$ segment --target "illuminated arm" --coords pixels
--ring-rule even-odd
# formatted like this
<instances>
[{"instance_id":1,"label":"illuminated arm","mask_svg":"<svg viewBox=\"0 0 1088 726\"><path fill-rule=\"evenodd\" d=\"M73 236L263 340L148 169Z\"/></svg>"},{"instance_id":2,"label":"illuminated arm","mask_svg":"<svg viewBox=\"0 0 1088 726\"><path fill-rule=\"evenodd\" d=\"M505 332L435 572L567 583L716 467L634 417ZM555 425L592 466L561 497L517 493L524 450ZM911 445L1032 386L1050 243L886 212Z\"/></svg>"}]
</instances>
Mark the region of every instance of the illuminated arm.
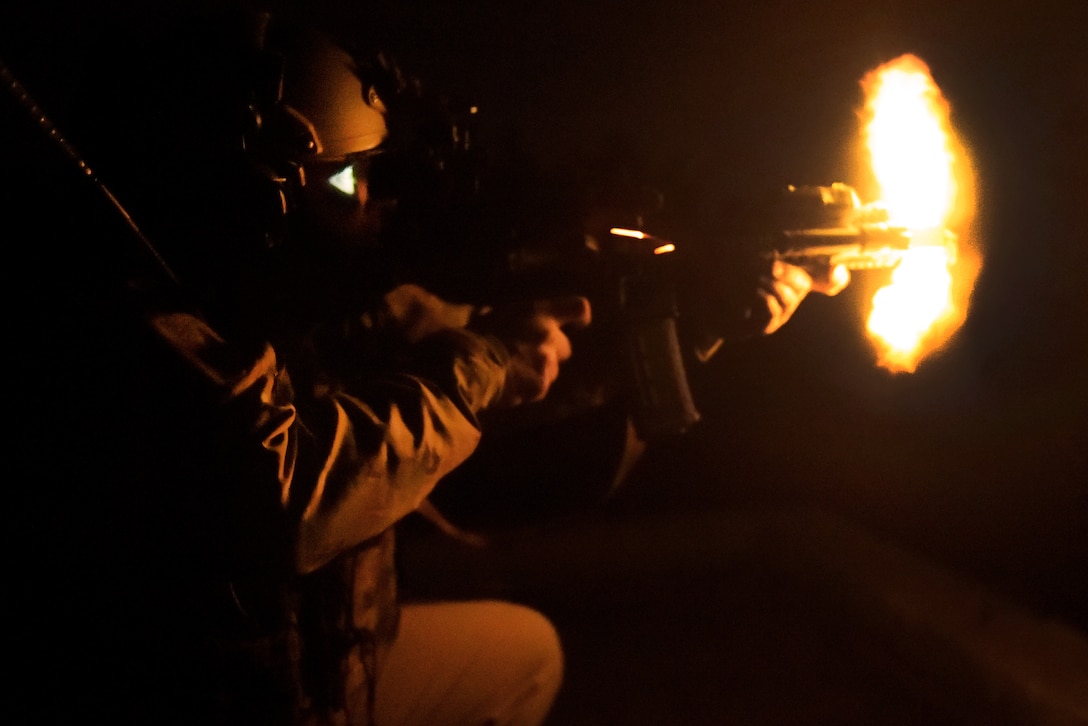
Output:
<instances>
[{"instance_id":1,"label":"illuminated arm","mask_svg":"<svg viewBox=\"0 0 1088 726\"><path fill-rule=\"evenodd\" d=\"M301 572L311 572L341 553L379 534L418 507L442 477L465 460L475 448L481 435L474 415L500 395L505 376L506 350L493 340L460 330L442 331L426 337L416 345L417 359L407 363L404 372L375 378L366 383L298 402L272 348L266 345L251 351L227 343L199 318L184 312L151 317L152 330L185 362L213 406L225 465L237 468L256 481L279 487L279 498L296 529L296 565Z\"/></svg>"}]
</instances>

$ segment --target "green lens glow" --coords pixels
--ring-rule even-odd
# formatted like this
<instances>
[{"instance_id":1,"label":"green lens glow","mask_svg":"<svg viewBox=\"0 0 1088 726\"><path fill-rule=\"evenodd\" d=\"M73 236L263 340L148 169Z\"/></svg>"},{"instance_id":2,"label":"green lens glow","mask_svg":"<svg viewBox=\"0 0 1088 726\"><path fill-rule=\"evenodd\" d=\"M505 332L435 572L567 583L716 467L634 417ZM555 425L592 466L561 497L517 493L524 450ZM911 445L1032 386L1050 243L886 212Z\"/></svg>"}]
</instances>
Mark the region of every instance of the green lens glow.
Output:
<instances>
[{"instance_id":1,"label":"green lens glow","mask_svg":"<svg viewBox=\"0 0 1088 726\"><path fill-rule=\"evenodd\" d=\"M347 196L354 196L356 193L356 180L354 172L354 166L349 164L348 166L329 177L327 181L333 188Z\"/></svg>"}]
</instances>

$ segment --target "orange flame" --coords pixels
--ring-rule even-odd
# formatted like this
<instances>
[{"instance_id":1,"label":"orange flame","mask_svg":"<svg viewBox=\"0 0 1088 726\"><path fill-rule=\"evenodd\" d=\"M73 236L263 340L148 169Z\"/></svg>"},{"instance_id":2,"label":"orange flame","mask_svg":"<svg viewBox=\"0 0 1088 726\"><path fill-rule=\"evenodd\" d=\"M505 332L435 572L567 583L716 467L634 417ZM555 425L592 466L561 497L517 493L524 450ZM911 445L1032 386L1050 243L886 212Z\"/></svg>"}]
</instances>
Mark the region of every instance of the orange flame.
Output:
<instances>
[{"instance_id":1,"label":"orange flame","mask_svg":"<svg viewBox=\"0 0 1088 726\"><path fill-rule=\"evenodd\" d=\"M949 107L923 61L908 53L869 72L861 82L866 95L864 112L865 138L873 173L880 191L880 205L887 209L889 224L909 230L916 241L892 274L891 283L876 292L866 328L878 350L879 364L895 372L913 372L923 357L947 341L963 319L967 300L957 301L954 277L958 240L949 228L954 220L962 223L973 204L969 192L966 155L957 142L950 123Z\"/></svg>"}]
</instances>

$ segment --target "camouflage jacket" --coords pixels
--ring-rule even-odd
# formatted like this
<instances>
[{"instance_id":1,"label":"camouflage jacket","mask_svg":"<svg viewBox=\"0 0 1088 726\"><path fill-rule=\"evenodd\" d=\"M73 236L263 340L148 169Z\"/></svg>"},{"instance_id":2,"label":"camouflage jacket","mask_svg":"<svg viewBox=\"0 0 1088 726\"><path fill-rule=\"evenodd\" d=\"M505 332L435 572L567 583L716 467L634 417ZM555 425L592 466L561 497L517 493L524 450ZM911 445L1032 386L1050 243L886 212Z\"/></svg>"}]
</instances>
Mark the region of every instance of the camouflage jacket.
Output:
<instances>
[{"instance_id":1,"label":"camouflage jacket","mask_svg":"<svg viewBox=\"0 0 1088 726\"><path fill-rule=\"evenodd\" d=\"M273 634L240 647L251 657L291 671L294 721L310 724L366 724L370 719L375 671L396 629L396 589L393 555L394 525L419 507L441 478L463 462L476 448L480 435L476 414L500 395L508 353L499 341L465 330L466 311L443 303L411 286L387 297L383 310L365 322L378 341L391 331L404 344L390 366L390 356L374 354L385 364L360 362L354 374L307 380L305 389L291 382L289 366L268 343L246 352L235 350L199 318L185 312L151 316L150 326L209 390L216 391L217 420L225 433L218 439L233 459L242 450L251 492L237 495L239 511L275 499L282 527L252 526L252 511L241 511L231 537L234 564L227 587L238 610L247 615L269 608L249 601L269 597L267 583L261 582L263 547L277 548L260 538L288 532L294 573L282 595L287 606L280 626L257 630Z\"/></svg>"}]
</instances>

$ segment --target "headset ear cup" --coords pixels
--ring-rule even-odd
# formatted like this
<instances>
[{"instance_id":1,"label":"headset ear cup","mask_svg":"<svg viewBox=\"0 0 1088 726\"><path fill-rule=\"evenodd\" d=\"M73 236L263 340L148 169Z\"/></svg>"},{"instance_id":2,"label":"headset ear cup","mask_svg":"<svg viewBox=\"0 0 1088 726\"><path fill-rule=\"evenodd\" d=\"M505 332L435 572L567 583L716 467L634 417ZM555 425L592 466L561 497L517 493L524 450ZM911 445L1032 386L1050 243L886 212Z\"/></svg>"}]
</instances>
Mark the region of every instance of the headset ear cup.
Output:
<instances>
[{"instance_id":1,"label":"headset ear cup","mask_svg":"<svg viewBox=\"0 0 1088 726\"><path fill-rule=\"evenodd\" d=\"M246 110L246 127L241 139L252 179L249 203L258 227L257 234L261 247L272 250L283 245L288 235L288 218L295 207L296 196L302 183L301 160L312 154L317 146L313 130L307 121L277 99L264 111L256 104L250 104Z\"/></svg>"},{"instance_id":2,"label":"headset ear cup","mask_svg":"<svg viewBox=\"0 0 1088 726\"><path fill-rule=\"evenodd\" d=\"M243 149L255 181L252 187L252 208L261 226L259 233L264 248L271 249L281 246L288 236L288 217L293 212L302 181L301 162L316 153L318 146L314 129L307 119L278 98L270 99L266 109L253 102L246 109L246 127L242 137Z\"/></svg>"},{"instance_id":3,"label":"headset ear cup","mask_svg":"<svg viewBox=\"0 0 1088 726\"><path fill-rule=\"evenodd\" d=\"M291 208L288 186L288 178L266 164L256 163L253 166L254 185L252 205L258 225L259 243L264 249L275 249L281 247L287 236L288 218Z\"/></svg>"},{"instance_id":4,"label":"headset ear cup","mask_svg":"<svg viewBox=\"0 0 1088 726\"><path fill-rule=\"evenodd\" d=\"M243 109L241 145L244 158L238 197L244 211L252 221L247 225L250 239L258 250L276 248L282 241L282 231L288 209L284 177L266 160L270 158L265 127L265 116L257 104L252 102Z\"/></svg>"}]
</instances>

